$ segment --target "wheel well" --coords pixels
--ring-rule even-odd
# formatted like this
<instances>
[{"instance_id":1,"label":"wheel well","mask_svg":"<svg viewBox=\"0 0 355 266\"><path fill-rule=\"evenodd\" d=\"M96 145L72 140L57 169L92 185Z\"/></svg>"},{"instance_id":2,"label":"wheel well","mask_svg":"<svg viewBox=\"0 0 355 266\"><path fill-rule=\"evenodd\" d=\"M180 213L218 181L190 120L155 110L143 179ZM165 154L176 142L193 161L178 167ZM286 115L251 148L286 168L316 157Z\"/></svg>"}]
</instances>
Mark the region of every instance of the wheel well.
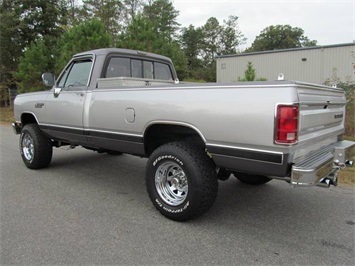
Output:
<instances>
[{"instance_id":1,"label":"wheel well","mask_svg":"<svg viewBox=\"0 0 355 266\"><path fill-rule=\"evenodd\" d=\"M145 153L149 157L152 152L158 147L167 143L186 139L187 140L192 140L196 144L205 146L205 143L201 136L195 129L186 126L174 125L160 124L156 124L149 127L146 131L144 135L144 139Z\"/></svg>"},{"instance_id":2,"label":"wheel well","mask_svg":"<svg viewBox=\"0 0 355 266\"><path fill-rule=\"evenodd\" d=\"M33 114L25 113L21 115L21 122L22 126L27 125L25 124L36 123L37 125L37 121Z\"/></svg>"}]
</instances>

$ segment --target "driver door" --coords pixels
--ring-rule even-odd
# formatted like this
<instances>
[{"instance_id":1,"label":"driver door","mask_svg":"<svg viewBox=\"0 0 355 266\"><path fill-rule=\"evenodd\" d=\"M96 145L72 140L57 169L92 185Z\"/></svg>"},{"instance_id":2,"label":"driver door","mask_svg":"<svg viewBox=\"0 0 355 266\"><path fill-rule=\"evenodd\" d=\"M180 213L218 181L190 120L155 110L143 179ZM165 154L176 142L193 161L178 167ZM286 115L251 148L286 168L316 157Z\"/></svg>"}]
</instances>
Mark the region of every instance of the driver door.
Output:
<instances>
[{"instance_id":1,"label":"driver door","mask_svg":"<svg viewBox=\"0 0 355 266\"><path fill-rule=\"evenodd\" d=\"M84 105L91 74L93 61L92 57L85 57L81 58L77 58L70 62L61 75L57 83L52 92L48 95L46 107L46 125L50 135L57 139L66 140L72 143L75 142L78 144L86 142L83 129L83 113Z\"/></svg>"}]
</instances>

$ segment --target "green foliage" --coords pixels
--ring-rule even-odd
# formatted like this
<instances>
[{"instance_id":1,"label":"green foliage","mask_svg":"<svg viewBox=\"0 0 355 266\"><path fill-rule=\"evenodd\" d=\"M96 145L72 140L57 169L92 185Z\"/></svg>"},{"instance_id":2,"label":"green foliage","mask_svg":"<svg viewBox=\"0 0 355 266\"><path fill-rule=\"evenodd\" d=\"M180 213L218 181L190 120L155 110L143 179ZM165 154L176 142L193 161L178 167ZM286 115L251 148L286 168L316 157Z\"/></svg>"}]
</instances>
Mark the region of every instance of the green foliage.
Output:
<instances>
[{"instance_id":1,"label":"green foliage","mask_svg":"<svg viewBox=\"0 0 355 266\"><path fill-rule=\"evenodd\" d=\"M152 24L158 37L170 42L175 38L177 30L180 25L177 21L177 16L178 18L179 13L173 6L172 2L169 0L157 0L150 3L143 8L143 14Z\"/></svg>"},{"instance_id":2,"label":"green foliage","mask_svg":"<svg viewBox=\"0 0 355 266\"><path fill-rule=\"evenodd\" d=\"M167 43L164 45L159 49L158 49L156 53L167 56L167 57L171 58L174 64L179 79L184 80L187 75L188 70L187 69L187 59L184 54L181 50L179 45L176 41L171 43Z\"/></svg>"},{"instance_id":3,"label":"green foliage","mask_svg":"<svg viewBox=\"0 0 355 266\"><path fill-rule=\"evenodd\" d=\"M200 52L202 48L202 39L203 37L201 28L195 28L192 24L188 27L182 29L181 39L180 40L182 49L187 59L187 71L188 69L190 79L194 79L198 80L198 75L197 71L202 68L203 64L202 60L200 56Z\"/></svg>"},{"instance_id":4,"label":"green foliage","mask_svg":"<svg viewBox=\"0 0 355 266\"><path fill-rule=\"evenodd\" d=\"M161 44L160 40L154 29L154 25L148 18L141 14L138 14L132 21L130 25L126 29L120 36L119 41L119 47L131 49L142 50L142 51L153 52L157 50Z\"/></svg>"},{"instance_id":5,"label":"green foliage","mask_svg":"<svg viewBox=\"0 0 355 266\"><path fill-rule=\"evenodd\" d=\"M256 70L253 65L252 62L248 62L247 67L247 68L244 73L244 77L242 78L238 77L238 81L244 82L247 81L266 81L266 78L256 78Z\"/></svg>"},{"instance_id":6,"label":"green foliage","mask_svg":"<svg viewBox=\"0 0 355 266\"><path fill-rule=\"evenodd\" d=\"M244 79L240 80L243 81L254 81L256 76L256 71L253 66L252 63L253 62L248 62L246 71L244 73Z\"/></svg>"},{"instance_id":7,"label":"green foliage","mask_svg":"<svg viewBox=\"0 0 355 266\"><path fill-rule=\"evenodd\" d=\"M1 72L0 83L1 87L12 88L16 86L15 75L19 82L19 90L24 91L37 90L42 88L37 81L38 76L29 77L24 71L30 71L33 75L37 75L37 68L43 66L51 70L52 60L48 60L52 54L46 47L51 47L56 44L56 39L62 34L63 30L62 25L66 24L65 15L64 0L2 0L0 3L0 16L1 21L0 26L1 54L0 52L1 62ZM46 53L39 58L37 65L36 58L30 54L32 53L38 54L38 50L45 49ZM44 64L43 60L43 56L49 57ZM30 61L31 65L25 66ZM36 47L38 41L40 47Z\"/></svg>"},{"instance_id":8,"label":"green foliage","mask_svg":"<svg viewBox=\"0 0 355 266\"><path fill-rule=\"evenodd\" d=\"M202 51L201 51L204 61L209 64L214 61L215 56L219 53L219 37L220 33L222 30L222 28L217 19L213 17L210 17L202 28L203 35L202 44Z\"/></svg>"},{"instance_id":9,"label":"green foliage","mask_svg":"<svg viewBox=\"0 0 355 266\"><path fill-rule=\"evenodd\" d=\"M111 35L105 31L105 27L103 23L97 19L93 19L93 20L85 22L73 27L69 31L65 32L58 42L57 48L57 52L58 56L56 58L55 72L58 74L68 62L73 55L77 53L89 50L110 47L112 42L111 39Z\"/></svg>"},{"instance_id":10,"label":"green foliage","mask_svg":"<svg viewBox=\"0 0 355 266\"><path fill-rule=\"evenodd\" d=\"M24 56L20 58L18 70L14 75L17 80L19 80L18 84L19 92L28 92L42 90L46 88L41 81L41 74L50 69L48 69L51 63L51 58L47 56L48 52L48 49L45 44L44 40L40 40L35 43L31 43L30 47L25 51Z\"/></svg>"},{"instance_id":11,"label":"green foliage","mask_svg":"<svg viewBox=\"0 0 355 266\"><path fill-rule=\"evenodd\" d=\"M326 80L324 84L328 86L336 85L338 89L339 88L343 89L345 92L347 100L346 110L345 125L345 135L350 137L355 138L355 81L351 79L351 76L347 77L345 81L340 79L338 75L338 71L337 68L333 68L331 77L330 77Z\"/></svg>"},{"instance_id":12,"label":"green foliage","mask_svg":"<svg viewBox=\"0 0 355 266\"><path fill-rule=\"evenodd\" d=\"M239 29L237 16L230 16L222 22L210 17L202 27L189 26L181 29L177 20L179 13L174 7L172 0L0 0L0 72L0 88L13 88L17 83L21 91L30 91L42 89L40 74L45 71L50 71L58 74L67 63L73 54L92 49L112 46L146 51L164 55L172 58L180 79L215 81L216 77L216 56L237 53L239 45L245 43L245 38ZM263 49L277 49L313 45L317 43L303 36L303 30L285 25L277 25L265 29L255 41L252 48ZM262 39L273 40L271 47L257 48Z\"/></svg>"},{"instance_id":13,"label":"green foliage","mask_svg":"<svg viewBox=\"0 0 355 266\"><path fill-rule=\"evenodd\" d=\"M338 73L338 71L336 67L335 66L332 70L332 74L331 77L327 78L325 82L324 81L324 85L331 86L336 85L337 88L340 88L344 90L346 94L347 99L350 100L355 100L355 81L351 79L351 77L350 76L346 78L347 79L343 81L339 78Z\"/></svg>"},{"instance_id":14,"label":"green foliage","mask_svg":"<svg viewBox=\"0 0 355 266\"><path fill-rule=\"evenodd\" d=\"M208 64L202 69L203 71L201 78L207 81L208 82L216 82L216 61L214 60Z\"/></svg>"},{"instance_id":15,"label":"green foliage","mask_svg":"<svg viewBox=\"0 0 355 266\"><path fill-rule=\"evenodd\" d=\"M117 42L118 34L121 29L121 25L119 23L123 6L120 0L99 0L101 1L93 0L83 0L84 5L84 9L87 13L89 19L99 19L103 24L106 32L110 33L115 45Z\"/></svg>"},{"instance_id":16,"label":"green foliage","mask_svg":"<svg viewBox=\"0 0 355 266\"><path fill-rule=\"evenodd\" d=\"M125 26L129 25L136 16L138 14L142 11L143 7L143 0L124 0L123 3L123 8L122 13L123 17L122 18L124 26Z\"/></svg>"},{"instance_id":17,"label":"green foliage","mask_svg":"<svg viewBox=\"0 0 355 266\"><path fill-rule=\"evenodd\" d=\"M119 40L120 41L119 46L122 47L134 49L145 48L139 50L145 50L149 52L155 52L164 42L172 43L176 40L174 38L179 25L176 20L178 13L174 8L170 0L156 0L143 7L143 12L135 15L132 19L130 24L121 32Z\"/></svg>"},{"instance_id":18,"label":"green foliage","mask_svg":"<svg viewBox=\"0 0 355 266\"><path fill-rule=\"evenodd\" d=\"M8 91L9 93L8 87L4 84L0 83L0 101L1 103L4 102L6 107L7 105L7 103L9 98L9 94Z\"/></svg>"},{"instance_id":19,"label":"green foliage","mask_svg":"<svg viewBox=\"0 0 355 266\"><path fill-rule=\"evenodd\" d=\"M220 52L225 55L229 54L233 54L237 53L237 47L240 45L245 43L246 39L239 29L237 19L238 21L238 16L229 16L228 20L224 20L224 25L222 26L222 30L220 36L221 43L220 46Z\"/></svg>"},{"instance_id":20,"label":"green foliage","mask_svg":"<svg viewBox=\"0 0 355 266\"><path fill-rule=\"evenodd\" d=\"M170 0L158 0L144 6L142 13L137 14L133 17L131 22L119 36L119 42L118 46L124 48L146 51L167 56L173 60L179 78L182 79L186 76L187 70L187 60L185 54L181 51L180 46L175 39L176 32L179 25L176 20L178 13L174 8Z\"/></svg>"},{"instance_id":21,"label":"green foliage","mask_svg":"<svg viewBox=\"0 0 355 266\"><path fill-rule=\"evenodd\" d=\"M161 35L156 29L155 23L151 21L149 17L148 17L143 14L139 14L133 19L131 23L124 32L120 35L119 42L119 47L150 52L160 54L169 57L173 60L177 73L180 79L182 79L186 76L187 68L187 60L185 56L181 50L179 45L176 41L172 40L168 41L164 39L165 34Z\"/></svg>"},{"instance_id":22,"label":"green foliage","mask_svg":"<svg viewBox=\"0 0 355 266\"><path fill-rule=\"evenodd\" d=\"M64 32L61 26L66 24L65 18L66 18L65 14L66 12L64 2L63 0L14 0L16 7L15 9L17 14L20 19L20 25L19 23L18 34L21 36L20 43L23 50L26 47L30 46L30 44L44 37L46 37L47 42L53 37L57 38Z\"/></svg>"},{"instance_id":23,"label":"green foliage","mask_svg":"<svg viewBox=\"0 0 355 266\"><path fill-rule=\"evenodd\" d=\"M317 46L317 41L313 40L309 40L308 37L304 36L304 30L300 28L296 27L292 27L289 25L279 25L273 26L273 25L264 29L256 38L249 49L245 50L248 52L263 51L279 49L295 48L304 47Z\"/></svg>"},{"instance_id":24,"label":"green foliage","mask_svg":"<svg viewBox=\"0 0 355 266\"><path fill-rule=\"evenodd\" d=\"M232 54L237 52L237 47L246 40L239 30L237 22L238 18L237 16L230 16L228 20L224 20L222 25L215 17L209 18L203 26L196 28L192 25L182 29L182 33L180 38L181 46L188 59L188 63L189 77L195 79L204 79L212 82L216 80L215 57L221 54Z\"/></svg>"},{"instance_id":25,"label":"green foliage","mask_svg":"<svg viewBox=\"0 0 355 266\"><path fill-rule=\"evenodd\" d=\"M201 79L187 78L182 82L189 83L206 83L206 81Z\"/></svg>"},{"instance_id":26,"label":"green foliage","mask_svg":"<svg viewBox=\"0 0 355 266\"><path fill-rule=\"evenodd\" d=\"M45 87L42 83L41 78L41 74L45 72L56 72L57 75L68 62L72 55L83 51L106 47L110 46L111 42L111 38L109 34L105 32L103 23L95 19L94 20L82 23L72 28L61 36L56 46L48 45L49 42L44 38L32 43L26 50L20 60L18 70L14 75L18 82L19 92L25 92L36 91L45 89Z\"/></svg>"},{"instance_id":27,"label":"green foliage","mask_svg":"<svg viewBox=\"0 0 355 266\"><path fill-rule=\"evenodd\" d=\"M64 15L67 23L64 25L64 28L69 28L73 26L77 25L87 20L88 20L89 16L87 8L82 7L84 6L79 6L78 3L79 0L62 0L64 1L64 5L66 12Z\"/></svg>"},{"instance_id":28,"label":"green foliage","mask_svg":"<svg viewBox=\"0 0 355 266\"><path fill-rule=\"evenodd\" d=\"M17 15L13 1L3 0L0 6L0 72L0 85L6 93L8 87L12 87L15 83L13 76L14 71L16 71L18 65L19 57L22 53L22 47L21 47L18 33L18 29L20 22L20 20Z\"/></svg>"}]
</instances>

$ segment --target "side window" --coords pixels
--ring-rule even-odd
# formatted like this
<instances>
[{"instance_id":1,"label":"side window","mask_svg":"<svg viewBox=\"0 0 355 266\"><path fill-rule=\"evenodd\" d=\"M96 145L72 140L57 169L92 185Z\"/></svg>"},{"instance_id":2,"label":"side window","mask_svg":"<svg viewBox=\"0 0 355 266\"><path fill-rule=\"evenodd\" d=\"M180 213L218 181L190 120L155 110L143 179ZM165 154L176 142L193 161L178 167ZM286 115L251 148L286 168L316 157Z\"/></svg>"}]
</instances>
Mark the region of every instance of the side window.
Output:
<instances>
[{"instance_id":1,"label":"side window","mask_svg":"<svg viewBox=\"0 0 355 266\"><path fill-rule=\"evenodd\" d=\"M153 63L148 61L143 61L143 76L144 78L153 79L154 77L153 67Z\"/></svg>"},{"instance_id":2,"label":"side window","mask_svg":"<svg viewBox=\"0 0 355 266\"><path fill-rule=\"evenodd\" d=\"M105 75L106 78L115 77L131 77L131 72L130 59L128 58L118 58L115 57L110 59Z\"/></svg>"},{"instance_id":3,"label":"side window","mask_svg":"<svg viewBox=\"0 0 355 266\"><path fill-rule=\"evenodd\" d=\"M87 86L88 81L92 64L92 60L83 60L81 61L77 61L72 63L65 71L59 82L59 87L65 88L66 87L78 87Z\"/></svg>"},{"instance_id":4,"label":"side window","mask_svg":"<svg viewBox=\"0 0 355 266\"><path fill-rule=\"evenodd\" d=\"M155 79L166 80L173 80L172 74L170 68L167 64L159 63L155 62L157 63L154 63L154 67Z\"/></svg>"}]
</instances>

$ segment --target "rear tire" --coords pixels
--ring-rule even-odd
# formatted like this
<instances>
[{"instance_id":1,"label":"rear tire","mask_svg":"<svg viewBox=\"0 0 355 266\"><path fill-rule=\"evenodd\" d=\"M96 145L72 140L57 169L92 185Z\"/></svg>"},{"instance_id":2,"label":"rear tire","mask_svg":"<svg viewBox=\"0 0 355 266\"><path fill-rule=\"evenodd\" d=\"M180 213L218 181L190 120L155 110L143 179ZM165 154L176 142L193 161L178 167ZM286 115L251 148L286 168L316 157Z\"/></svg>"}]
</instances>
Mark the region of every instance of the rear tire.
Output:
<instances>
[{"instance_id":1,"label":"rear tire","mask_svg":"<svg viewBox=\"0 0 355 266\"><path fill-rule=\"evenodd\" d=\"M28 124L23 127L21 132L19 146L20 144L20 151L22 159L26 166L31 169L38 169L48 167L51 161L52 157L52 150L53 150L51 141L45 136L39 128L37 124Z\"/></svg>"},{"instance_id":2,"label":"rear tire","mask_svg":"<svg viewBox=\"0 0 355 266\"><path fill-rule=\"evenodd\" d=\"M203 147L198 146L185 142L172 142L164 145L155 150L150 157L147 164L146 173L146 185L149 196L152 202L159 212L168 218L177 221L185 221L197 217L201 215L211 208L216 198L218 189L218 182L214 164L205 152Z\"/></svg>"},{"instance_id":3,"label":"rear tire","mask_svg":"<svg viewBox=\"0 0 355 266\"><path fill-rule=\"evenodd\" d=\"M254 175L242 173L233 173L234 175L240 182L251 185L261 185L266 183L272 180L266 176L260 175Z\"/></svg>"}]
</instances>

